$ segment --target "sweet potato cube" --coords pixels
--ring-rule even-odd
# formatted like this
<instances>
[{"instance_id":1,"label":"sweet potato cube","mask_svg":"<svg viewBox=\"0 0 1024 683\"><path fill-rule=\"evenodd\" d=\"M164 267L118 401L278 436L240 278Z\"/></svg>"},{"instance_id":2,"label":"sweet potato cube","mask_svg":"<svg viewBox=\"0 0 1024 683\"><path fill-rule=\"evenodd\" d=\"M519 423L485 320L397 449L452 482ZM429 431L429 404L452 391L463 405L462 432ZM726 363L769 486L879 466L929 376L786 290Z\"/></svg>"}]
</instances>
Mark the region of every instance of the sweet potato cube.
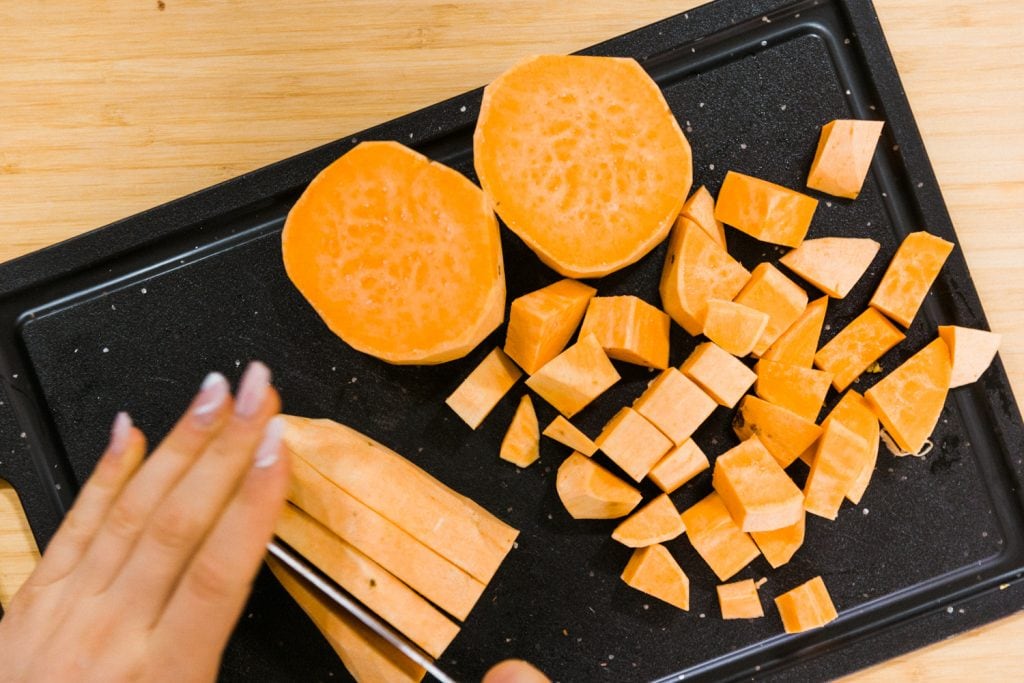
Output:
<instances>
[{"instance_id":1,"label":"sweet potato cube","mask_svg":"<svg viewBox=\"0 0 1024 683\"><path fill-rule=\"evenodd\" d=\"M764 331L753 349L753 354L759 357L785 332L798 320L807 307L808 299L806 292L769 263L762 263L755 268L749 281L735 298L735 302L745 305L768 314L769 321Z\"/></svg>"},{"instance_id":2,"label":"sweet potato cube","mask_svg":"<svg viewBox=\"0 0 1024 683\"><path fill-rule=\"evenodd\" d=\"M1001 342L1001 335L984 330L952 326L938 326L938 333L950 350L952 361L950 388L956 388L976 381L991 363Z\"/></svg>"},{"instance_id":3,"label":"sweet potato cube","mask_svg":"<svg viewBox=\"0 0 1024 683\"><path fill-rule=\"evenodd\" d=\"M817 447L809 475L804 488L805 504L807 512L832 520L836 518L842 502L868 461L869 447L866 441L838 420L831 420L825 427Z\"/></svg>"},{"instance_id":4,"label":"sweet potato cube","mask_svg":"<svg viewBox=\"0 0 1024 683\"><path fill-rule=\"evenodd\" d=\"M762 356L762 358L808 368L812 367L826 313L828 297L824 296L807 305L805 310L786 332L782 334Z\"/></svg>"},{"instance_id":5,"label":"sweet potato cube","mask_svg":"<svg viewBox=\"0 0 1024 683\"><path fill-rule=\"evenodd\" d=\"M723 619L744 619L759 618L764 616L763 608L758 595L758 586L752 578L731 583L718 585L717 592L721 613Z\"/></svg>"},{"instance_id":6,"label":"sweet potato cube","mask_svg":"<svg viewBox=\"0 0 1024 683\"><path fill-rule=\"evenodd\" d=\"M952 367L948 349L942 338L937 338L865 392L865 397L886 430L906 453L918 453L935 427L942 410L949 387Z\"/></svg>"},{"instance_id":7,"label":"sweet potato cube","mask_svg":"<svg viewBox=\"0 0 1024 683\"><path fill-rule=\"evenodd\" d=\"M620 376L593 334L582 338L546 364L526 381L527 386L538 394L565 416L572 417L619 380Z\"/></svg>"},{"instance_id":8,"label":"sweet potato cube","mask_svg":"<svg viewBox=\"0 0 1024 683\"><path fill-rule=\"evenodd\" d=\"M787 253L779 259L782 264L829 296L840 299L844 298L858 282L872 262L880 247L879 242L868 238L827 237L818 239L806 240L797 248Z\"/></svg>"},{"instance_id":9,"label":"sweet potato cube","mask_svg":"<svg viewBox=\"0 0 1024 683\"><path fill-rule=\"evenodd\" d=\"M702 332L706 313L707 301L712 298L732 300L750 278L750 273L710 237L694 222L684 217L678 220L672 230L659 288L663 309L690 334L696 336Z\"/></svg>"},{"instance_id":10,"label":"sweet potato cube","mask_svg":"<svg viewBox=\"0 0 1024 683\"><path fill-rule=\"evenodd\" d=\"M644 366L662 369L668 367L670 318L667 314L634 295L607 297L595 297L590 300L580 331L581 338L593 333L610 358Z\"/></svg>"},{"instance_id":11,"label":"sweet potato cube","mask_svg":"<svg viewBox=\"0 0 1024 683\"><path fill-rule=\"evenodd\" d=\"M536 413L529 395L523 395L510 425L503 439L500 449L500 458L521 467L527 467L539 458L539 427Z\"/></svg>"},{"instance_id":12,"label":"sweet potato cube","mask_svg":"<svg viewBox=\"0 0 1024 683\"><path fill-rule=\"evenodd\" d=\"M858 196L869 168L884 122L879 121L836 119L823 126L814 159L808 176L807 187L836 196L853 199Z\"/></svg>"},{"instance_id":13,"label":"sweet potato cube","mask_svg":"<svg viewBox=\"0 0 1024 683\"><path fill-rule=\"evenodd\" d=\"M681 367L681 372L699 386L720 405L732 408L755 382L756 374L734 356L712 342L706 342L697 346Z\"/></svg>"},{"instance_id":14,"label":"sweet potato cube","mask_svg":"<svg viewBox=\"0 0 1024 683\"><path fill-rule=\"evenodd\" d=\"M843 391L863 373L867 368L904 339L904 334L875 309L868 308L844 328L814 355L815 366L833 374L832 382L837 391Z\"/></svg>"},{"instance_id":15,"label":"sweet potato cube","mask_svg":"<svg viewBox=\"0 0 1024 683\"><path fill-rule=\"evenodd\" d=\"M670 553L664 546L658 544L636 549L621 576L622 580L633 588L666 602L682 610L689 610L689 583L688 578Z\"/></svg>"},{"instance_id":16,"label":"sweet potato cube","mask_svg":"<svg viewBox=\"0 0 1024 683\"><path fill-rule=\"evenodd\" d=\"M730 170L726 175L718 195L715 211L715 218L761 241L792 247L799 246L807 232L818 203L816 199L773 183Z\"/></svg>"},{"instance_id":17,"label":"sweet potato cube","mask_svg":"<svg viewBox=\"0 0 1024 683\"><path fill-rule=\"evenodd\" d=\"M804 515L804 497L800 490L762 444L755 435L717 457L715 462L712 484L733 518L744 532L775 530L796 524Z\"/></svg>"},{"instance_id":18,"label":"sweet potato cube","mask_svg":"<svg viewBox=\"0 0 1024 683\"><path fill-rule=\"evenodd\" d=\"M738 303L712 298L708 303L704 329L704 334L721 348L738 357L742 357L749 354L760 339L769 322L768 314Z\"/></svg>"},{"instance_id":19,"label":"sweet potato cube","mask_svg":"<svg viewBox=\"0 0 1024 683\"><path fill-rule=\"evenodd\" d=\"M624 407L607 423L595 442L600 450L637 482L641 481L655 464L673 447L671 440L640 414L630 407Z\"/></svg>"},{"instance_id":20,"label":"sweet potato cube","mask_svg":"<svg viewBox=\"0 0 1024 683\"><path fill-rule=\"evenodd\" d=\"M797 633L820 627L836 619L838 615L822 579L818 576L803 584L775 598L775 602L786 633Z\"/></svg>"},{"instance_id":21,"label":"sweet potato cube","mask_svg":"<svg viewBox=\"0 0 1024 683\"><path fill-rule=\"evenodd\" d=\"M630 513L640 502L642 497L639 491L581 454L573 453L559 467L556 479L556 490L567 511L575 519L610 519L622 517Z\"/></svg>"},{"instance_id":22,"label":"sweet potato cube","mask_svg":"<svg viewBox=\"0 0 1024 683\"><path fill-rule=\"evenodd\" d=\"M721 581L726 581L747 565L760 554L758 549L747 533L743 532L733 519L718 493L713 492L683 512L681 516L688 537L693 546Z\"/></svg>"},{"instance_id":23,"label":"sweet potato cube","mask_svg":"<svg viewBox=\"0 0 1024 683\"><path fill-rule=\"evenodd\" d=\"M863 439L868 449L863 466L846 493L846 498L855 505L859 503L869 483L875 467L879 445L879 423L870 405L862 395L853 390L848 390L820 425L826 431L831 421L838 421ZM809 466L813 464L816 448L813 448L806 460Z\"/></svg>"},{"instance_id":24,"label":"sweet potato cube","mask_svg":"<svg viewBox=\"0 0 1024 683\"><path fill-rule=\"evenodd\" d=\"M636 548L644 547L670 540L682 534L685 530L678 511L667 494L661 494L618 525L611 535L613 539L629 547Z\"/></svg>"},{"instance_id":25,"label":"sweet potato cube","mask_svg":"<svg viewBox=\"0 0 1024 683\"><path fill-rule=\"evenodd\" d=\"M897 250L869 304L906 328L910 326L931 286L953 248L954 244L923 231L908 234Z\"/></svg>"},{"instance_id":26,"label":"sweet potato cube","mask_svg":"<svg viewBox=\"0 0 1024 683\"><path fill-rule=\"evenodd\" d=\"M597 445L580 430L559 414L544 430L543 434L584 455L590 457L597 449Z\"/></svg>"},{"instance_id":27,"label":"sweet potato cube","mask_svg":"<svg viewBox=\"0 0 1024 683\"><path fill-rule=\"evenodd\" d=\"M723 223L714 217L715 201L705 186L700 186L683 205L681 215L693 221L698 225L723 249L727 249L724 227Z\"/></svg>"},{"instance_id":28,"label":"sweet potato cube","mask_svg":"<svg viewBox=\"0 0 1024 683\"><path fill-rule=\"evenodd\" d=\"M522 375L520 371L515 365L499 348L494 348L445 401L472 429L476 429L485 418Z\"/></svg>"},{"instance_id":29,"label":"sweet potato cube","mask_svg":"<svg viewBox=\"0 0 1024 683\"><path fill-rule=\"evenodd\" d=\"M777 568L789 562L795 553L803 544L805 533L805 521L806 515L801 515L800 519L796 524L771 531L752 532L751 536L768 562L773 568Z\"/></svg>"},{"instance_id":30,"label":"sweet potato cube","mask_svg":"<svg viewBox=\"0 0 1024 683\"><path fill-rule=\"evenodd\" d=\"M533 374L563 350L582 320L589 301L596 293L595 289L572 279L564 279L541 289L521 296L514 300L510 306L509 321L504 352L529 374Z\"/></svg>"},{"instance_id":31,"label":"sweet potato cube","mask_svg":"<svg viewBox=\"0 0 1024 683\"><path fill-rule=\"evenodd\" d=\"M788 409L768 402L754 396L746 395L740 403L738 411L733 420L733 430L742 441L756 435L782 468L787 467L820 437L821 431L819 426Z\"/></svg>"},{"instance_id":32,"label":"sweet potato cube","mask_svg":"<svg viewBox=\"0 0 1024 683\"><path fill-rule=\"evenodd\" d=\"M675 368L670 368L663 371L634 403L633 408L662 432L676 445L684 443L693 433L714 411L716 404L702 389Z\"/></svg>"},{"instance_id":33,"label":"sweet potato cube","mask_svg":"<svg viewBox=\"0 0 1024 683\"><path fill-rule=\"evenodd\" d=\"M832 373L761 358L755 367L757 378L755 389L757 396L771 403L785 407L808 420L816 421L832 380Z\"/></svg>"},{"instance_id":34,"label":"sweet potato cube","mask_svg":"<svg viewBox=\"0 0 1024 683\"><path fill-rule=\"evenodd\" d=\"M694 440L688 439L682 444L669 451L651 470L647 476L661 489L668 494L674 491L710 466L708 459Z\"/></svg>"}]
</instances>

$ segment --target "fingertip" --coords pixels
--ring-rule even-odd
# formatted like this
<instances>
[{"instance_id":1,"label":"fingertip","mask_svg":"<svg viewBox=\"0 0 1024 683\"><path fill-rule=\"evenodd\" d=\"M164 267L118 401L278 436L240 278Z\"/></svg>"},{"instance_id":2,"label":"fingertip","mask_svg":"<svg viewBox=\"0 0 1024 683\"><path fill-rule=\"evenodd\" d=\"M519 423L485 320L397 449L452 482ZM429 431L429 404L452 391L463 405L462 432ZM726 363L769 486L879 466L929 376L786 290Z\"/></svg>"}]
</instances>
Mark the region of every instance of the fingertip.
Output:
<instances>
[{"instance_id":1,"label":"fingertip","mask_svg":"<svg viewBox=\"0 0 1024 683\"><path fill-rule=\"evenodd\" d=\"M531 664L523 660L511 659L499 663L493 667L485 674L482 683L550 683L550 679L538 669Z\"/></svg>"}]
</instances>

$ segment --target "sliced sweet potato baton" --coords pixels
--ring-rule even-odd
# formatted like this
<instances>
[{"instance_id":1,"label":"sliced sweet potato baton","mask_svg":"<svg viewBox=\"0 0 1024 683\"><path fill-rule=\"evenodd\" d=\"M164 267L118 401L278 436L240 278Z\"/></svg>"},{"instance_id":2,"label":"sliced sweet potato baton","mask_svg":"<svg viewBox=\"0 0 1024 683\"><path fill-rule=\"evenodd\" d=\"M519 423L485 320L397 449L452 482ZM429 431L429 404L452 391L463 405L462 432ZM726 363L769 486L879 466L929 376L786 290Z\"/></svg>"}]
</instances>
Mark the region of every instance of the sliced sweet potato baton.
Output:
<instances>
[{"instance_id":1,"label":"sliced sweet potato baton","mask_svg":"<svg viewBox=\"0 0 1024 683\"><path fill-rule=\"evenodd\" d=\"M984 330L953 326L938 326L939 337L945 342L951 353L952 361L950 388L959 387L976 381L990 365L995 356L1001 341L1001 335Z\"/></svg>"},{"instance_id":2,"label":"sliced sweet potato baton","mask_svg":"<svg viewBox=\"0 0 1024 683\"><path fill-rule=\"evenodd\" d=\"M662 370L668 366L670 318L667 314L633 295L609 297L595 297L590 300L580 331L580 338L594 334L610 358Z\"/></svg>"},{"instance_id":3,"label":"sliced sweet potato baton","mask_svg":"<svg viewBox=\"0 0 1024 683\"><path fill-rule=\"evenodd\" d=\"M812 367L815 354L826 314L828 296L824 296L808 304L801 316L772 345L762 356L762 358L808 368Z\"/></svg>"},{"instance_id":4,"label":"sliced sweet potato baton","mask_svg":"<svg viewBox=\"0 0 1024 683\"><path fill-rule=\"evenodd\" d=\"M707 303L707 311L703 333L721 348L738 357L743 357L751 353L763 334L769 323L769 314L739 303L717 299L710 299Z\"/></svg>"},{"instance_id":5,"label":"sliced sweet potato baton","mask_svg":"<svg viewBox=\"0 0 1024 683\"><path fill-rule=\"evenodd\" d=\"M716 492L712 493L683 512L681 516L688 537L693 546L721 581L726 581L746 566L759 555L759 550L748 534L742 531L733 519L721 498Z\"/></svg>"},{"instance_id":6,"label":"sliced sweet potato baton","mask_svg":"<svg viewBox=\"0 0 1024 683\"><path fill-rule=\"evenodd\" d=\"M641 481L651 469L673 446L672 441L640 414L630 407L624 407L606 424L601 433L595 441L599 449L603 452L625 472L637 482Z\"/></svg>"},{"instance_id":7,"label":"sliced sweet potato baton","mask_svg":"<svg viewBox=\"0 0 1024 683\"><path fill-rule=\"evenodd\" d=\"M954 244L927 232L920 231L908 234L897 250L869 304L906 328L910 326L931 286L953 248Z\"/></svg>"},{"instance_id":8,"label":"sliced sweet potato baton","mask_svg":"<svg viewBox=\"0 0 1024 683\"><path fill-rule=\"evenodd\" d=\"M699 386L720 405L732 408L755 382L757 375L739 360L712 342L706 342L697 346L681 367L681 371Z\"/></svg>"},{"instance_id":9,"label":"sliced sweet potato baton","mask_svg":"<svg viewBox=\"0 0 1024 683\"><path fill-rule=\"evenodd\" d=\"M520 467L527 467L539 458L539 427L537 417L530 396L524 394L501 444L499 457Z\"/></svg>"},{"instance_id":10,"label":"sliced sweet potato baton","mask_svg":"<svg viewBox=\"0 0 1024 683\"><path fill-rule=\"evenodd\" d=\"M717 585L717 592L721 613L723 619L744 619L759 618L764 616L763 608L758 595L758 585L751 578L731 583Z\"/></svg>"},{"instance_id":11,"label":"sliced sweet potato baton","mask_svg":"<svg viewBox=\"0 0 1024 683\"><path fill-rule=\"evenodd\" d=\"M761 241L792 247L797 247L803 241L818 203L814 198L773 183L733 171L728 171L719 192L715 208L715 218Z\"/></svg>"},{"instance_id":12,"label":"sliced sweet potato baton","mask_svg":"<svg viewBox=\"0 0 1024 683\"><path fill-rule=\"evenodd\" d=\"M670 368L663 371L634 403L633 408L663 433L677 446L687 441L696 429L709 417L716 407L716 403L698 386L675 368Z\"/></svg>"},{"instance_id":13,"label":"sliced sweet potato baton","mask_svg":"<svg viewBox=\"0 0 1024 683\"><path fill-rule=\"evenodd\" d=\"M866 238L826 237L817 239L806 240L798 247L782 256L779 261L792 271L831 297L842 299L850 292L870 265L881 246L876 240Z\"/></svg>"},{"instance_id":14,"label":"sliced sweet potato baton","mask_svg":"<svg viewBox=\"0 0 1024 683\"><path fill-rule=\"evenodd\" d=\"M832 419L827 423L819 440L809 475L804 488L806 512L832 520L836 518L842 502L867 464L870 454L869 444L855 432L844 425L841 421Z\"/></svg>"},{"instance_id":15,"label":"sliced sweet potato baton","mask_svg":"<svg viewBox=\"0 0 1024 683\"><path fill-rule=\"evenodd\" d=\"M584 455L590 457L597 449L597 445L582 432L559 414L544 430L543 434Z\"/></svg>"},{"instance_id":16,"label":"sliced sweet potato baton","mask_svg":"<svg viewBox=\"0 0 1024 683\"><path fill-rule=\"evenodd\" d=\"M723 223L714 217L715 201L704 185L696 190L684 204L680 215L695 222L723 249L727 249L724 227Z\"/></svg>"},{"instance_id":17,"label":"sliced sweet potato baton","mask_svg":"<svg viewBox=\"0 0 1024 683\"><path fill-rule=\"evenodd\" d=\"M753 354L759 358L772 344L798 320L807 307L808 299L806 292L769 263L760 263L752 272L751 278L735 298L734 302L745 305L768 314L769 322L753 350Z\"/></svg>"},{"instance_id":18,"label":"sliced sweet potato baton","mask_svg":"<svg viewBox=\"0 0 1024 683\"><path fill-rule=\"evenodd\" d=\"M575 343L546 364L526 380L526 385L543 398L566 417L572 417L619 380L620 376L612 364L595 336L591 334L581 338Z\"/></svg>"},{"instance_id":19,"label":"sliced sweet potato baton","mask_svg":"<svg viewBox=\"0 0 1024 683\"><path fill-rule=\"evenodd\" d=\"M816 421L833 378L831 373L762 358L755 366L757 377L755 388L756 395L769 402L789 409L807 420Z\"/></svg>"},{"instance_id":20,"label":"sliced sweet potato baton","mask_svg":"<svg viewBox=\"0 0 1024 683\"><path fill-rule=\"evenodd\" d=\"M465 379L445 401L454 412L473 429L477 428L486 417L523 374L499 348L494 348L483 360Z\"/></svg>"},{"instance_id":21,"label":"sliced sweet potato baton","mask_svg":"<svg viewBox=\"0 0 1024 683\"><path fill-rule=\"evenodd\" d=\"M629 547L638 548L664 542L680 536L685 530L678 511L667 494L662 494L634 513L616 527L612 534L613 539Z\"/></svg>"},{"instance_id":22,"label":"sliced sweet potato baton","mask_svg":"<svg viewBox=\"0 0 1024 683\"><path fill-rule=\"evenodd\" d=\"M657 544L636 549L621 576L622 580L629 586L683 610L689 611L689 579L667 549L663 545Z\"/></svg>"},{"instance_id":23,"label":"sliced sweet potato baton","mask_svg":"<svg viewBox=\"0 0 1024 683\"><path fill-rule=\"evenodd\" d=\"M846 493L846 498L855 505L859 503L869 483L875 467L879 445L879 423L870 405L862 395L853 390L848 390L821 424L822 429L827 429L829 423L835 419L862 438L867 445L868 450L864 465ZM800 456L808 465L812 465L817 448L813 447Z\"/></svg>"},{"instance_id":24,"label":"sliced sweet potato baton","mask_svg":"<svg viewBox=\"0 0 1024 683\"><path fill-rule=\"evenodd\" d=\"M952 367L948 348L942 338L937 338L865 392L865 397L886 430L903 450L909 453L918 453L934 429L942 410L949 387Z\"/></svg>"},{"instance_id":25,"label":"sliced sweet potato baton","mask_svg":"<svg viewBox=\"0 0 1024 683\"><path fill-rule=\"evenodd\" d=\"M874 308L868 308L844 328L815 354L814 362L817 367L833 374L832 383L836 390L842 392L862 374L868 367L879 359L887 352L905 339L905 335Z\"/></svg>"},{"instance_id":26,"label":"sliced sweet potato baton","mask_svg":"<svg viewBox=\"0 0 1024 683\"><path fill-rule=\"evenodd\" d=\"M734 520L744 532L775 530L796 524L804 515L804 496L755 435L717 457L715 461L712 484Z\"/></svg>"},{"instance_id":27,"label":"sliced sweet potato baton","mask_svg":"<svg viewBox=\"0 0 1024 683\"><path fill-rule=\"evenodd\" d=\"M647 476L663 491L669 493L674 491L710 466L707 456L692 439L688 439L682 444L669 451L651 470Z\"/></svg>"},{"instance_id":28,"label":"sliced sweet potato baton","mask_svg":"<svg viewBox=\"0 0 1024 683\"><path fill-rule=\"evenodd\" d=\"M563 351L585 314L588 302L597 293L595 289L571 279L566 279L516 298L511 304L504 351L511 358L528 374L533 374L545 364Z\"/></svg>"},{"instance_id":29,"label":"sliced sweet potato baton","mask_svg":"<svg viewBox=\"0 0 1024 683\"><path fill-rule=\"evenodd\" d=\"M395 142L362 142L322 171L309 185L288 214L281 238L285 269L290 279L333 332L356 349L395 364L434 364L465 356L503 321L506 292L498 224L484 194L463 175Z\"/></svg>"},{"instance_id":30,"label":"sliced sweet potato baton","mask_svg":"<svg viewBox=\"0 0 1024 683\"><path fill-rule=\"evenodd\" d=\"M766 559L773 568L777 568L789 562L795 553L803 544L805 533L805 524L806 515L801 515L800 519L796 524L776 530L757 532L752 532L751 536Z\"/></svg>"},{"instance_id":31,"label":"sliced sweet potato baton","mask_svg":"<svg viewBox=\"0 0 1024 683\"><path fill-rule=\"evenodd\" d=\"M768 402L754 396L748 395L742 399L733 421L733 430L742 441L755 435L783 468L787 467L819 438L822 430L819 426L788 409Z\"/></svg>"},{"instance_id":32,"label":"sliced sweet potato baton","mask_svg":"<svg viewBox=\"0 0 1024 683\"><path fill-rule=\"evenodd\" d=\"M870 166L876 146L884 125L883 121L850 120L837 119L823 126L814 159L811 166L806 187L853 200L858 196Z\"/></svg>"},{"instance_id":33,"label":"sliced sweet potato baton","mask_svg":"<svg viewBox=\"0 0 1024 683\"><path fill-rule=\"evenodd\" d=\"M626 516L641 502L642 497L639 491L581 454L573 453L559 467L556 478L556 489L560 499L568 512L575 519L612 519Z\"/></svg>"},{"instance_id":34,"label":"sliced sweet potato baton","mask_svg":"<svg viewBox=\"0 0 1024 683\"><path fill-rule=\"evenodd\" d=\"M836 619L838 615L822 579L818 576L799 586L775 598L775 602L784 626L786 633L797 633L820 627Z\"/></svg>"},{"instance_id":35,"label":"sliced sweet potato baton","mask_svg":"<svg viewBox=\"0 0 1024 683\"><path fill-rule=\"evenodd\" d=\"M527 58L510 68L485 88L474 136L474 165L482 186L503 221L550 267L568 277L601 277L637 261L664 239L681 209L692 182L691 149L656 83L634 59L582 56L545 55Z\"/></svg>"},{"instance_id":36,"label":"sliced sweet potato baton","mask_svg":"<svg viewBox=\"0 0 1024 683\"><path fill-rule=\"evenodd\" d=\"M707 301L713 297L731 301L750 278L750 273L713 240L693 221L683 218L673 228L661 277L659 289L663 307L670 316L691 335L699 335L703 329Z\"/></svg>"}]
</instances>

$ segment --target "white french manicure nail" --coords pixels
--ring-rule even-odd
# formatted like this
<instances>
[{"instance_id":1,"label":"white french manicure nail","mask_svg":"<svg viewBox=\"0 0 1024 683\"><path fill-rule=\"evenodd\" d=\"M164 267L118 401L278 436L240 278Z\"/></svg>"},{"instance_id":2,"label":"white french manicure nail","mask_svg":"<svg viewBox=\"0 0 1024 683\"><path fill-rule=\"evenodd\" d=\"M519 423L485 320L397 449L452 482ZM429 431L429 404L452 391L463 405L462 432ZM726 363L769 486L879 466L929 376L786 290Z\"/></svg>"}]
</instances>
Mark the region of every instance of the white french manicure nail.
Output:
<instances>
[{"instance_id":1,"label":"white french manicure nail","mask_svg":"<svg viewBox=\"0 0 1024 683\"><path fill-rule=\"evenodd\" d=\"M127 412L121 411L116 415L111 428L111 433L109 447L110 453L121 453L126 449L133 424L131 419Z\"/></svg>"},{"instance_id":2,"label":"white french manicure nail","mask_svg":"<svg viewBox=\"0 0 1024 683\"><path fill-rule=\"evenodd\" d=\"M253 466L257 468L265 468L269 467L278 461L284 429L284 421L280 416L276 416L267 423L263 437L254 454Z\"/></svg>"},{"instance_id":3,"label":"white french manicure nail","mask_svg":"<svg viewBox=\"0 0 1024 683\"><path fill-rule=\"evenodd\" d=\"M201 422L210 422L219 408L223 405L230 392L230 386L226 378L218 372L210 372L203 381L192 408L192 412Z\"/></svg>"},{"instance_id":4,"label":"white french manicure nail","mask_svg":"<svg viewBox=\"0 0 1024 683\"><path fill-rule=\"evenodd\" d=\"M240 417L251 417L258 412L266 396L270 384L271 374L267 366L258 361L252 361L246 369L239 384L234 412Z\"/></svg>"}]
</instances>

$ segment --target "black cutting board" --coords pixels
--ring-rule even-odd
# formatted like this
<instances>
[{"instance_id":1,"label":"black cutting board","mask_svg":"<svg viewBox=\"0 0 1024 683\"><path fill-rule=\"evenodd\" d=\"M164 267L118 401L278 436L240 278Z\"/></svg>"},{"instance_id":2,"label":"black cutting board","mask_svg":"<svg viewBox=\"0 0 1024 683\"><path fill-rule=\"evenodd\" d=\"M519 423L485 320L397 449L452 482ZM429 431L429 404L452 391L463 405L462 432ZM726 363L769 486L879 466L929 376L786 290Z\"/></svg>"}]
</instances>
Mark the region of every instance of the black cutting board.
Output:
<instances>
[{"instance_id":1,"label":"black cutting board","mask_svg":"<svg viewBox=\"0 0 1024 683\"><path fill-rule=\"evenodd\" d=\"M206 372L217 368L235 378L250 358L269 362L289 413L340 419L388 445L523 531L518 542L441 663L459 679L477 680L489 665L508 656L529 659L560 681L634 681L663 677L812 679L836 676L1020 609L1023 604L1022 421L998 358L976 385L952 391L933 438L937 448L926 459L894 458L883 450L873 482L859 507L845 506L834 524L810 516L806 542L793 561L774 572L760 557L736 578L765 576L765 619L723 622L718 616L714 576L683 538L668 544L692 580L692 609L686 614L626 587L618 578L631 552L608 538L615 522L571 521L555 496L554 473L566 451L544 439L541 461L523 472L497 460L498 444L523 388L519 385L474 433L449 410L442 400L504 335L502 327L465 359L436 367L394 367L354 352L328 331L284 276L277 237L290 205L318 170L363 139L397 139L474 178L470 140L482 93L477 90L0 266L0 474L17 488L38 542L45 545L101 451L113 413L126 408L154 441L165 433ZM721 0L583 51L637 58L659 83L693 146L695 182L716 192L727 169L733 169L801 189L822 124L834 118L880 118L887 123L863 192L855 202L823 196L809 234L871 237L882 243L881 254L848 298L830 302L826 340L863 308L901 237L922 227L950 241L956 238L874 10L867 0L800 2ZM223 680L346 680L339 661L279 587L264 572L224 658ZM987 326L960 248L955 249L905 340L880 362L890 369L934 337L936 324ZM821 573L841 614L825 629L785 637L770 597ZM509 231L502 229L510 299L557 279ZM655 303L664 244L637 264L595 283L602 294L636 293ZM619 364L624 380L578 417L578 424L591 435L651 379L647 370ZM694 438L713 457L735 443L726 409L719 409ZM749 267L782 251L729 230L729 249ZM707 471L672 497L681 510L710 490ZM697 341L673 328L672 363L682 362ZM555 413L538 401L542 424ZM876 378L869 375L854 386L863 392Z\"/></svg>"}]
</instances>

